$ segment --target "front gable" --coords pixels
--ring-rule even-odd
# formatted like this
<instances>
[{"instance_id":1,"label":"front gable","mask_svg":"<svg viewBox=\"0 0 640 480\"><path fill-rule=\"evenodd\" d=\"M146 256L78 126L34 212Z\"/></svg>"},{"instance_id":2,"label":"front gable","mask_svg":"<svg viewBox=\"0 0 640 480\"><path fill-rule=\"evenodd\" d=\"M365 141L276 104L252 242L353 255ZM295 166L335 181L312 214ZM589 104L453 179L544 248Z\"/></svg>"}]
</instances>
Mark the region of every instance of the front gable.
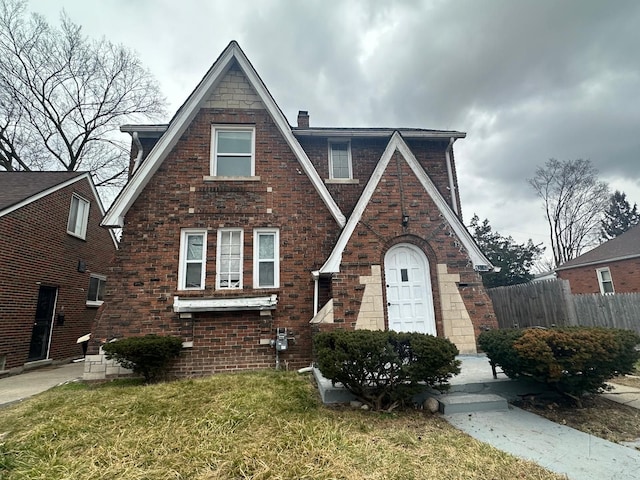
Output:
<instances>
[{"instance_id":1,"label":"front gable","mask_svg":"<svg viewBox=\"0 0 640 480\"><path fill-rule=\"evenodd\" d=\"M395 132L391 138L337 242L330 256L320 270L321 274L339 272L344 250L371 203L383 204L394 217L388 216L387 221L393 224L402 224L411 222L412 216L416 219L426 215L436 219L442 219L441 225L447 229L451 236L456 236L462 249L464 248L475 269L481 271L486 271L493 268L490 262L479 249L469 233L435 186L399 133ZM402 173L402 168L411 170L410 181L414 181L421 193L426 194L425 198L414 193L413 198L403 198L403 179L408 173ZM432 209L424 210L425 200L432 204ZM374 195L384 197L375 199ZM421 232L422 237L427 232Z\"/></svg>"},{"instance_id":2,"label":"front gable","mask_svg":"<svg viewBox=\"0 0 640 480\"><path fill-rule=\"evenodd\" d=\"M294 136L286 119L255 70L236 42L232 41L223 52L171 121L166 131L155 145L144 162L138 168L124 190L120 193L107 213L103 222L103 226L120 227L124 225L124 217L147 184L168 156L174 149L203 107L214 110L222 106L230 107L236 104L238 109L255 109L262 103L282 136L298 161L301 174L305 174L310 180L315 192L322 200L339 226L344 226L345 218L323 183L306 154ZM227 91L230 85L232 91Z\"/></svg>"}]
</instances>

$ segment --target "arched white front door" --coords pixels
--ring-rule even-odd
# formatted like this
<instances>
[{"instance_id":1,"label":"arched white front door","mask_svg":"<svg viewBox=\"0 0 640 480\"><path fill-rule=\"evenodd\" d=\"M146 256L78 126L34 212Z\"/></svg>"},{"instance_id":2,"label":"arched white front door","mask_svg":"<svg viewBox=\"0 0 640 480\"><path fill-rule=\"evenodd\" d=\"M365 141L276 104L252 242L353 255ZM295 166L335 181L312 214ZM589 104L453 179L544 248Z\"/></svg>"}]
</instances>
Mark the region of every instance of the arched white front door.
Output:
<instances>
[{"instance_id":1,"label":"arched white front door","mask_svg":"<svg viewBox=\"0 0 640 480\"><path fill-rule=\"evenodd\" d=\"M385 277L387 285L387 297L389 329L401 332L418 332L436 335L436 328L428 260L424 252L411 244L398 244L389 249L385 256Z\"/></svg>"}]
</instances>

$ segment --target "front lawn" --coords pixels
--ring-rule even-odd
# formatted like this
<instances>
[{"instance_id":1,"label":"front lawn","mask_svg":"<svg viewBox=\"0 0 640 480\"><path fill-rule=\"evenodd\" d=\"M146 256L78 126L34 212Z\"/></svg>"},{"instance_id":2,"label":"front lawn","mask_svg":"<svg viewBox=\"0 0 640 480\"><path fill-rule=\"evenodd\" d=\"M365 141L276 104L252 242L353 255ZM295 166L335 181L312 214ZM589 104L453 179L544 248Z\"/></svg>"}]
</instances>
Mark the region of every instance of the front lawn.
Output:
<instances>
[{"instance_id":1,"label":"front lawn","mask_svg":"<svg viewBox=\"0 0 640 480\"><path fill-rule=\"evenodd\" d=\"M308 377L290 373L268 371L259 373L221 374L208 378L145 386L133 381L120 381L99 385L71 384L51 390L23 403L0 410L0 479L275 479L505 479L561 479L536 465L517 459L470 438L456 430L440 417L416 411L385 414L322 406Z\"/></svg>"}]
</instances>

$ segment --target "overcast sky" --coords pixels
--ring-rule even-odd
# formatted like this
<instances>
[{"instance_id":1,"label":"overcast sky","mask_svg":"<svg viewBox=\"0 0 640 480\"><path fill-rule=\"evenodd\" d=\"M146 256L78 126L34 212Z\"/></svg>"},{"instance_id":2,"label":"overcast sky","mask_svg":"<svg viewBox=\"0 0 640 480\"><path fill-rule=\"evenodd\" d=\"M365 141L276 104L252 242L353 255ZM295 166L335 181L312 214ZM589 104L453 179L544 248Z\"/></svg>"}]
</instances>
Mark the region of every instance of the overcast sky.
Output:
<instances>
[{"instance_id":1,"label":"overcast sky","mask_svg":"<svg viewBox=\"0 0 640 480\"><path fill-rule=\"evenodd\" d=\"M458 1L430 0L385 1L201 0L30 0L30 7L56 24L62 7L88 36L104 37L135 50L160 84L172 116L229 42L236 39L293 126L298 110L309 110L312 126L366 127L371 126L450 129L468 132L454 147L465 224L474 213L489 220L494 229L523 243L529 238L542 243L548 236L542 206L527 181L547 159L590 159L613 189L624 190L631 202L640 202L640 1L594 0L557 1L477 0Z\"/></svg>"}]
</instances>

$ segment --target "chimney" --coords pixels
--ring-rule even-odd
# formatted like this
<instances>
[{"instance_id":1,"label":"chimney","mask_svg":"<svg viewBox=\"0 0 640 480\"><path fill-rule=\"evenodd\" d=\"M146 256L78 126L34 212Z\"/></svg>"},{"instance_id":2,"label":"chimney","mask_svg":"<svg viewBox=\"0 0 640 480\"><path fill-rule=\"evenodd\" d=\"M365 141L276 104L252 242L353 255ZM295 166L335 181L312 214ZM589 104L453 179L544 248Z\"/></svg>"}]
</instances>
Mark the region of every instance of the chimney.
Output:
<instances>
[{"instance_id":1,"label":"chimney","mask_svg":"<svg viewBox=\"0 0 640 480\"><path fill-rule=\"evenodd\" d=\"M309 116L308 111L299 110L297 118L297 127L300 128L309 128Z\"/></svg>"}]
</instances>

